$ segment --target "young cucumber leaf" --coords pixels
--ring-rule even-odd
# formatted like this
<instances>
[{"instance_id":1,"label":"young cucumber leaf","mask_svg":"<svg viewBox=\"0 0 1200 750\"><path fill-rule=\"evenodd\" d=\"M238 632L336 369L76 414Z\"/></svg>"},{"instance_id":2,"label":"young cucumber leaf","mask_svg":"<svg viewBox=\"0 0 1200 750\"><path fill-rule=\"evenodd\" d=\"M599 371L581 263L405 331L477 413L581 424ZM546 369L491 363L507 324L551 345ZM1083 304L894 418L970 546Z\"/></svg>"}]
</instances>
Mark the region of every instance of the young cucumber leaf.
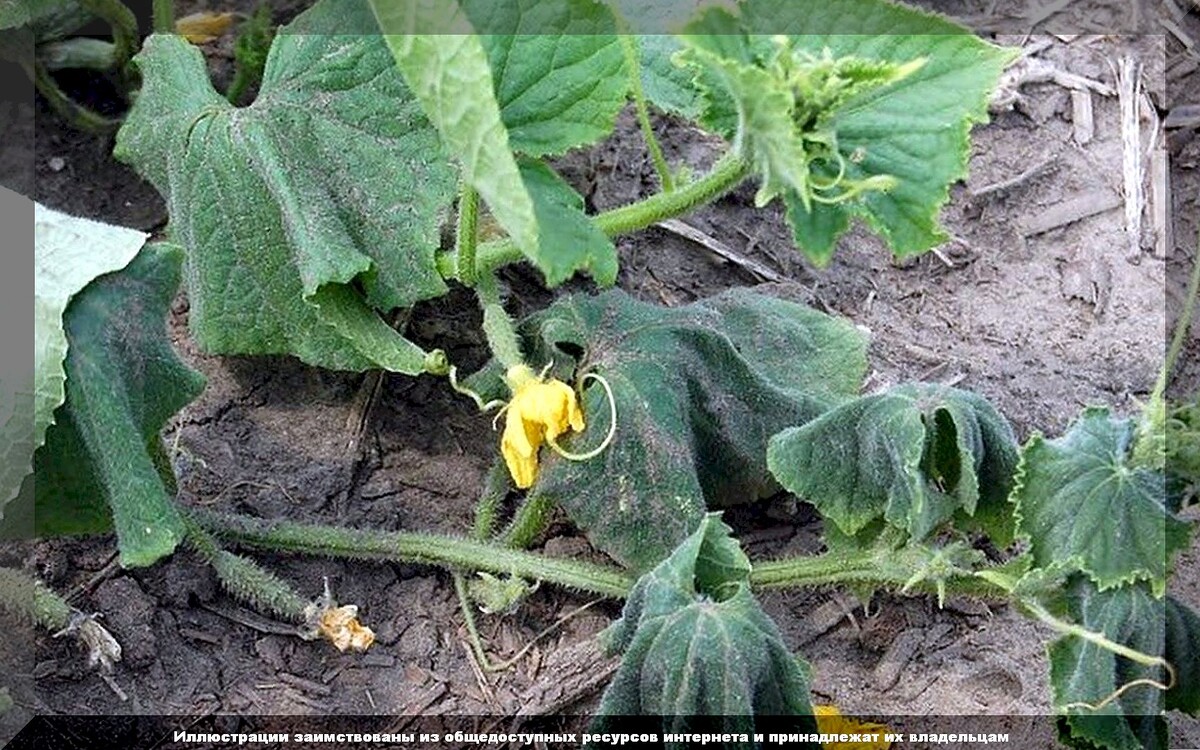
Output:
<instances>
[{"instance_id":1,"label":"young cucumber leaf","mask_svg":"<svg viewBox=\"0 0 1200 750\"><path fill-rule=\"evenodd\" d=\"M40 205L4 188L0 188L0 199L6 207L20 211L31 207L34 221L34 368L30 373L19 356L6 358L0 379L0 519L4 518L4 508L17 494L24 479L32 469L33 452L43 444L46 430L54 421L54 411L64 402L66 373L63 366L68 349L63 317L70 300L98 276L117 270L128 264L145 242L146 235L142 232L66 215Z\"/></svg>"},{"instance_id":2,"label":"young cucumber leaf","mask_svg":"<svg viewBox=\"0 0 1200 750\"><path fill-rule=\"evenodd\" d=\"M499 5L479 3L418 6L415 10L404 4L370 0L399 68L449 151L461 164L463 175L485 201L495 219L553 287L580 270L591 270L604 285L616 277L605 270L616 263L611 244L574 245L583 214L571 207L566 227L555 220L563 213L562 200L547 216L544 174L529 175L514 156L514 150L534 155L555 153L596 140L611 130L617 110L625 100L626 78L620 74L623 58L609 10L590 0L573 0L569 3L507 0ZM500 31L501 35L476 36L472 21ZM588 35L573 39L570 30L577 27ZM528 26L532 35L510 36Z\"/></svg>"},{"instance_id":3,"label":"young cucumber leaf","mask_svg":"<svg viewBox=\"0 0 1200 750\"><path fill-rule=\"evenodd\" d=\"M616 402L617 428L612 445L589 461L568 461L545 451L533 492L559 503L598 547L634 570L647 571L693 531L706 509L753 501L776 490L764 460L768 437L786 426L805 422L858 390L865 368L865 341L853 326L797 304L739 289L674 310L639 302L616 290L597 296L568 296L522 324L527 360L535 369L554 361L558 377L570 383L587 371L602 375L611 385ZM608 402L600 385L589 380L582 400L587 422L586 432L562 442L570 451L584 451L599 443L610 427ZM505 396L494 379L488 398Z\"/></svg>"},{"instance_id":4,"label":"young cucumber leaf","mask_svg":"<svg viewBox=\"0 0 1200 750\"><path fill-rule=\"evenodd\" d=\"M775 624L760 608L749 588L750 563L716 513L704 516L696 529L668 557L638 580L629 596L620 619L602 634L609 651L624 653L618 671L605 692L592 729L618 723L623 717L645 715L661 717L663 732L689 731L699 724L719 732L752 733L755 715L792 716L789 731L817 731L807 696L806 668L788 651Z\"/></svg>"},{"instance_id":5,"label":"young cucumber leaf","mask_svg":"<svg viewBox=\"0 0 1200 750\"><path fill-rule=\"evenodd\" d=\"M612 241L584 212L584 199L547 165L540 161L522 158L519 163L522 179L533 201L538 223L542 230L540 240L539 265L549 286L555 286L567 280L578 271L587 272L599 285L607 287L615 283L618 271L617 251Z\"/></svg>"},{"instance_id":6,"label":"young cucumber leaf","mask_svg":"<svg viewBox=\"0 0 1200 750\"><path fill-rule=\"evenodd\" d=\"M673 56L683 48L681 43L672 36L660 34L650 34L637 36L643 92L647 100L663 111L691 120L698 120L703 112L703 99L693 80L696 73L684 65L675 63Z\"/></svg>"},{"instance_id":7,"label":"young cucumber leaf","mask_svg":"<svg viewBox=\"0 0 1200 750\"><path fill-rule=\"evenodd\" d=\"M1066 722L1071 739L1088 747L1109 750L1134 750L1167 746L1163 708L1177 708L1194 713L1200 708L1200 666L1196 659L1195 644L1200 641L1200 619L1194 611L1171 597L1155 598L1143 583L1101 591L1083 575L1075 575L1066 589L1066 610L1070 618L1086 630L1151 657L1161 657L1171 664L1175 674L1175 685L1169 690L1163 690L1171 681L1165 668L1137 663L1093 641L1076 636L1062 637L1050 645L1051 684L1057 709L1067 714Z\"/></svg>"},{"instance_id":8,"label":"young cucumber leaf","mask_svg":"<svg viewBox=\"0 0 1200 750\"><path fill-rule=\"evenodd\" d=\"M1037 435L1023 448L1014 496L1019 534L1028 537L1037 566L1046 567L1055 563L1070 565L1087 574L1102 590L1133 581L1148 580L1159 594L1165 587L1170 558L1187 544L1190 527L1173 516L1165 506L1165 483L1162 473L1130 466L1128 460L1135 428L1133 421L1113 418L1105 408L1089 408L1062 438L1049 440Z\"/></svg>"},{"instance_id":9,"label":"young cucumber leaf","mask_svg":"<svg viewBox=\"0 0 1200 750\"><path fill-rule=\"evenodd\" d=\"M947 239L935 218L948 197L949 184L966 175L969 130L974 123L987 121L987 99L1005 65L1018 54L989 44L941 17L883 0L834 0L816 5L779 0L747 0L739 5L737 17L722 9L711 10L690 25L684 38L690 50L682 57L695 68L707 103L701 122L728 137L759 166L763 179L760 201L782 194L798 246L814 264L828 263L837 240L857 215L883 236L900 258L922 252Z\"/></svg>"},{"instance_id":10,"label":"young cucumber leaf","mask_svg":"<svg viewBox=\"0 0 1200 750\"><path fill-rule=\"evenodd\" d=\"M122 271L97 278L73 299L66 311L65 324L68 340L66 398L34 459L35 530L38 535L103 531L115 524L122 565L143 567L172 552L184 534L183 522L170 497L174 490L158 433L169 418L201 392L204 377L179 362L167 339L164 322L179 282L182 250L168 245L149 245Z\"/></svg>"},{"instance_id":11,"label":"young cucumber leaf","mask_svg":"<svg viewBox=\"0 0 1200 750\"><path fill-rule=\"evenodd\" d=\"M929 384L909 384L843 404L807 424L785 430L771 438L767 459L771 472L785 488L812 504L845 534L854 535L880 517L919 541L956 513L972 519L1000 544L1011 542L1012 532L1006 501L1017 462L1017 446L1009 423L985 400L970 392Z\"/></svg>"},{"instance_id":12,"label":"young cucumber leaf","mask_svg":"<svg viewBox=\"0 0 1200 750\"><path fill-rule=\"evenodd\" d=\"M437 134L404 84L363 0L321 1L280 32L273 41L258 98L249 108L233 108L210 85L203 57L194 47L175 35L152 35L136 59L143 81L141 93L117 139L116 155L149 179L167 199L173 236L186 247L191 329L201 346L218 353L293 354L310 363L335 369L362 369L377 366L412 374L425 370L425 353L389 329L370 308L386 311L442 294L446 289L433 261L443 221L451 204L457 178L441 154Z\"/></svg>"}]
</instances>

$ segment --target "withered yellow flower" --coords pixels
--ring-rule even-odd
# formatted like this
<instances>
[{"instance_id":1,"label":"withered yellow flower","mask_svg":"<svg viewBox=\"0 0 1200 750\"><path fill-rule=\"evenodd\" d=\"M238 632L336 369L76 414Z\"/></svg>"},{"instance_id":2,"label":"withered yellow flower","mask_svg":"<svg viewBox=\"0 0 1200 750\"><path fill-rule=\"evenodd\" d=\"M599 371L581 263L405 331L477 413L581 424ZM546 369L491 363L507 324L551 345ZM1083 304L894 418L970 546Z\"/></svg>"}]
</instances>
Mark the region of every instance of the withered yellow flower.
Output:
<instances>
[{"instance_id":1,"label":"withered yellow flower","mask_svg":"<svg viewBox=\"0 0 1200 750\"><path fill-rule=\"evenodd\" d=\"M357 619L357 605L352 605L327 608L321 612L317 626L318 632L342 652L347 650L364 651L374 643L375 635L371 629L361 624Z\"/></svg>"},{"instance_id":2,"label":"withered yellow flower","mask_svg":"<svg viewBox=\"0 0 1200 750\"><path fill-rule=\"evenodd\" d=\"M569 429L580 433L585 427L584 416L573 389L562 381L537 375L528 366L519 365L509 368L505 376L513 396L506 409L506 421L501 443L501 451L511 475L517 487L523 489L531 487L537 477L538 463L538 452L543 443L552 443Z\"/></svg>"},{"instance_id":3,"label":"withered yellow flower","mask_svg":"<svg viewBox=\"0 0 1200 750\"><path fill-rule=\"evenodd\" d=\"M834 750L888 750L892 743L881 738L883 734L891 732L890 728L884 725L859 721L843 716L835 705L818 705L813 707L819 733L825 734L873 734L881 736L877 741L834 743L826 743L825 747Z\"/></svg>"}]
</instances>

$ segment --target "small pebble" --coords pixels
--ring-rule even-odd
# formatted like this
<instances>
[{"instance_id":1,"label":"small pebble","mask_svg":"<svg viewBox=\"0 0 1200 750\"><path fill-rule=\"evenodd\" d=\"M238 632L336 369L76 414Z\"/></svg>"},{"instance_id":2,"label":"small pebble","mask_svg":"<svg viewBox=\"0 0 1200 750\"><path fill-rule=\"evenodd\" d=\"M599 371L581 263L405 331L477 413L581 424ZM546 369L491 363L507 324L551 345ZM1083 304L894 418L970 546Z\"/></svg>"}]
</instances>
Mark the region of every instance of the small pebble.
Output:
<instances>
[{"instance_id":1,"label":"small pebble","mask_svg":"<svg viewBox=\"0 0 1200 750\"><path fill-rule=\"evenodd\" d=\"M48 168L55 173L60 172L66 167L66 161L61 157L54 156L48 159Z\"/></svg>"}]
</instances>

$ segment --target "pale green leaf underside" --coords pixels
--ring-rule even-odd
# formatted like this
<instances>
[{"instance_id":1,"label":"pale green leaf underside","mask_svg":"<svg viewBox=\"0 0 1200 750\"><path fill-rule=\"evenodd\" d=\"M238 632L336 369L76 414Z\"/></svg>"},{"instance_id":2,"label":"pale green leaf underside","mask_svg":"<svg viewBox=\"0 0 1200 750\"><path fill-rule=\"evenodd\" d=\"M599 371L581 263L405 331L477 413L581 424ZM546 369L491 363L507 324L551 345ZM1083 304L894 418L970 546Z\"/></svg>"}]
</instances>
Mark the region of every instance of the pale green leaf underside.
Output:
<instances>
[{"instance_id":1,"label":"pale green leaf underside","mask_svg":"<svg viewBox=\"0 0 1200 750\"><path fill-rule=\"evenodd\" d=\"M493 87L492 73L485 48L454 0L433 4L412 4L370 0L378 22L401 73L450 152L460 163L463 176L486 202L493 216L527 257L536 259L538 244L537 222L533 202L523 185ZM459 33L413 33L418 30L441 28Z\"/></svg>"},{"instance_id":2,"label":"pale green leaf underside","mask_svg":"<svg viewBox=\"0 0 1200 750\"><path fill-rule=\"evenodd\" d=\"M178 247L150 244L123 270L97 279L73 299L66 313L66 331L70 344L66 361L66 400L35 459L36 530L38 534L85 533L106 529L111 521L117 533L122 565L145 566L172 552L185 533L182 519L172 501L158 433L169 418L201 392L205 380L178 360L167 338L165 319L178 286L182 253Z\"/></svg>"},{"instance_id":3,"label":"pale green leaf underside","mask_svg":"<svg viewBox=\"0 0 1200 750\"><path fill-rule=\"evenodd\" d=\"M433 263L442 225L454 197L455 175L441 154L438 137L399 75L364 3L323 1L300 16L273 41L259 97L250 107L233 108L211 87L202 55L188 43L172 34L151 36L137 59L144 87L117 140L116 156L132 164L167 197L173 237L188 249L187 276L193 333L202 346L217 353L293 354L312 364L341 370L382 367L412 374L423 371L424 353L416 346L381 329L374 310L387 311L442 294L447 290Z\"/></svg>"},{"instance_id":4,"label":"pale green leaf underside","mask_svg":"<svg viewBox=\"0 0 1200 750\"><path fill-rule=\"evenodd\" d=\"M681 731L692 717L709 717L727 732L751 732L755 715L804 717L800 726L815 731L804 670L785 645L775 624L760 608L748 585L749 563L716 514L704 516L696 528L667 558L637 581L618 620L603 635L608 650L623 653L621 664L604 694L593 729L614 726L626 715L662 716L662 731Z\"/></svg>"},{"instance_id":5,"label":"pale green leaf underside","mask_svg":"<svg viewBox=\"0 0 1200 750\"><path fill-rule=\"evenodd\" d=\"M96 278L126 266L144 244L147 235L142 232L70 216L37 204L0 187L0 199L19 211L21 205L33 205L34 231L34 357L32 373L22 371L28 361L21 357L6 357L0 380L0 451L0 519L5 505L16 496L23 479L31 470L34 451L43 443L46 430L54 422L54 412L64 401L66 372L63 364L69 346L62 318L70 300Z\"/></svg>"},{"instance_id":6,"label":"pale green leaf underside","mask_svg":"<svg viewBox=\"0 0 1200 750\"><path fill-rule=\"evenodd\" d=\"M1028 537L1037 565L1067 564L1083 571L1103 590L1129 581L1150 580L1157 592L1164 588L1170 559L1187 544L1190 528L1167 511L1163 475L1127 464L1133 429L1131 421L1112 418L1106 409L1088 409L1063 437L1051 441L1037 435L1023 448L1018 475L1018 487L1013 491L1019 533Z\"/></svg>"}]
</instances>

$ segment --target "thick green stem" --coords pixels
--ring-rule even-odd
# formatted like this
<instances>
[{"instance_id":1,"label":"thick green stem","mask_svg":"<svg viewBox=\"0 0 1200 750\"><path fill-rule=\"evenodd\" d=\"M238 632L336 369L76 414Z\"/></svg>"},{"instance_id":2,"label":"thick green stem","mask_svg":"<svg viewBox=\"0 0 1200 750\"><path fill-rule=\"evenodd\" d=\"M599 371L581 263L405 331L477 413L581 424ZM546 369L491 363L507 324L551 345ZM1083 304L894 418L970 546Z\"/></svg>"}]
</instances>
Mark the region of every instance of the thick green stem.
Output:
<instances>
[{"instance_id":1,"label":"thick green stem","mask_svg":"<svg viewBox=\"0 0 1200 750\"><path fill-rule=\"evenodd\" d=\"M49 71L73 69L83 69L99 71L111 70L114 66L115 54L115 46L112 42L84 37L72 37L67 39L50 42L37 46L37 57Z\"/></svg>"},{"instance_id":2,"label":"thick green stem","mask_svg":"<svg viewBox=\"0 0 1200 750\"><path fill-rule=\"evenodd\" d=\"M571 560L554 559L493 544L444 535L403 532L388 532L371 529L360 530L282 521L270 522L243 516L192 510L192 517L205 528L221 538L244 545L263 549L355 559L371 559L421 563L468 570L478 570L542 581L612 597L624 597L632 586L632 580L624 573L614 569Z\"/></svg>"},{"instance_id":3,"label":"thick green stem","mask_svg":"<svg viewBox=\"0 0 1200 750\"><path fill-rule=\"evenodd\" d=\"M501 543L508 547L520 549L528 548L545 529L551 517L554 506L553 501L546 496L535 492L525 499L500 537Z\"/></svg>"},{"instance_id":4,"label":"thick green stem","mask_svg":"<svg viewBox=\"0 0 1200 750\"><path fill-rule=\"evenodd\" d=\"M0 608L21 619L30 622L54 632L60 631L69 626L74 611L66 601L39 581L20 571L8 568L0 568Z\"/></svg>"},{"instance_id":5,"label":"thick green stem","mask_svg":"<svg viewBox=\"0 0 1200 750\"><path fill-rule=\"evenodd\" d=\"M155 33L173 33L175 29L175 14L173 0L153 0L153 29Z\"/></svg>"},{"instance_id":6,"label":"thick green stem","mask_svg":"<svg viewBox=\"0 0 1200 750\"><path fill-rule=\"evenodd\" d=\"M304 621L309 603L285 581L251 560L223 549L206 530L194 523L189 523L188 540L192 546L214 569L222 586L234 596L270 614L298 622Z\"/></svg>"},{"instance_id":7,"label":"thick green stem","mask_svg":"<svg viewBox=\"0 0 1200 750\"><path fill-rule=\"evenodd\" d=\"M66 95L40 60L34 60L33 77L36 89L45 99L52 109L70 125L82 131L94 133L106 133L116 130L119 125L119 121L104 116L75 102Z\"/></svg>"},{"instance_id":8,"label":"thick green stem","mask_svg":"<svg viewBox=\"0 0 1200 750\"><path fill-rule=\"evenodd\" d=\"M942 595L946 593L999 600L1010 600L1010 594L1000 587L968 573L937 579L931 578L914 582L914 578L928 562L928 557L919 551L897 550L886 552L872 550L859 555L843 553L811 556L755 563L750 578L751 586L763 588L798 587L812 587L839 584L864 584L891 589L902 589Z\"/></svg>"},{"instance_id":9,"label":"thick green stem","mask_svg":"<svg viewBox=\"0 0 1200 750\"><path fill-rule=\"evenodd\" d=\"M649 115L649 111L642 86L640 57L635 36L628 33L628 29L623 29L620 39L624 51L630 90L634 99L639 125L649 153L660 181L663 191L668 192L674 190L673 178L660 145L654 133Z\"/></svg>"},{"instance_id":10,"label":"thick green stem","mask_svg":"<svg viewBox=\"0 0 1200 750\"><path fill-rule=\"evenodd\" d=\"M735 154L728 153L716 163L711 171L703 177L669 192L659 193L629 205L603 212L593 217L595 224L609 236L616 236L645 228L663 220L683 215L733 189L747 176L749 168L747 162ZM503 266L523 260L524 256L509 238L481 244L478 248L476 265L480 275L494 271ZM458 265L454 253L443 253L437 260L439 272L445 277L453 276Z\"/></svg>"},{"instance_id":11,"label":"thick green stem","mask_svg":"<svg viewBox=\"0 0 1200 750\"><path fill-rule=\"evenodd\" d=\"M478 212L478 193L471 184L464 179L460 194L456 235L457 278L466 286L474 286L477 278L476 259Z\"/></svg>"},{"instance_id":12,"label":"thick green stem","mask_svg":"<svg viewBox=\"0 0 1200 750\"><path fill-rule=\"evenodd\" d=\"M136 52L138 43L138 29L137 20L132 11L119 0L79 0L82 7L108 23L112 31L114 47L114 66L119 73L123 72L125 66Z\"/></svg>"},{"instance_id":13,"label":"thick green stem","mask_svg":"<svg viewBox=\"0 0 1200 750\"><path fill-rule=\"evenodd\" d=\"M498 361L507 369L523 363L519 342L513 322L504 309L500 297L497 280L490 272L480 275L475 288L483 311L483 330L490 349Z\"/></svg>"}]
</instances>

